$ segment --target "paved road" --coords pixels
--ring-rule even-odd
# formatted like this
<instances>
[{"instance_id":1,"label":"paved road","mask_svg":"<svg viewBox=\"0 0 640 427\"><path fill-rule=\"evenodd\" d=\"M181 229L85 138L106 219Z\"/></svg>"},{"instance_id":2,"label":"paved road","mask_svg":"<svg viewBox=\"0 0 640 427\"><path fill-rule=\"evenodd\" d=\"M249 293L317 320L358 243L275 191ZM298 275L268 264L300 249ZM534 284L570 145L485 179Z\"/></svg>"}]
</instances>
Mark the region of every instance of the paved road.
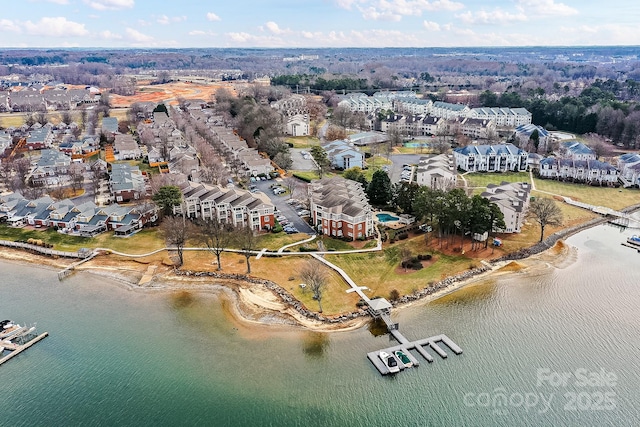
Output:
<instances>
[{"instance_id":1,"label":"paved road","mask_svg":"<svg viewBox=\"0 0 640 427\"><path fill-rule=\"evenodd\" d=\"M285 202L290 199L289 194L281 195L274 195L270 186L277 182L276 180L268 180L254 183L258 189L267 195L280 212L278 215L282 215L286 217L294 227L298 229L300 232L310 234L315 234L314 230L301 218L297 214L296 210L290 205Z\"/></svg>"}]
</instances>

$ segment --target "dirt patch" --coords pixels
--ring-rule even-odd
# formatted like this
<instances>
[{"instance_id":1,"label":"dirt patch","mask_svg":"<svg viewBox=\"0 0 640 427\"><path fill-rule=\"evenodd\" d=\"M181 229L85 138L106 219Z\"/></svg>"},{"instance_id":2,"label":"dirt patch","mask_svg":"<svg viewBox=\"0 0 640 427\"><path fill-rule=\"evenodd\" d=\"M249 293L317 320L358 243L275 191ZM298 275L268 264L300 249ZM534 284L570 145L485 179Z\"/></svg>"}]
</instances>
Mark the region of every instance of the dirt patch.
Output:
<instances>
[{"instance_id":1,"label":"dirt patch","mask_svg":"<svg viewBox=\"0 0 640 427\"><path fill-rule=\"evenodd\" d=\"M180 98L187 99L200 99L208 102L212 100L215 96L216 91L221 88L225 88L234 95L236 95L235 85L231 82L222 82L211 84L201 84L185 82L173 82L159 85L148 85L140 84L137 88L135 94L130 96L124 96L113 94L109 97L113 108L129 108L132 103L139 102L147 102L158 103L167 102L172 105L178 105Z\"/></svg>"},{"instance_id":2,"label":"dirt patch","mask_svg":"<svg viewBox=\"0 0 640 427\"><path fill-rule=\"evenodd\" d=\"M526 267L522 264L516 261L512 261L507 264L499 269L497 270L500 272L509 272L520 271Z\"/></svg>"}]
</instances>

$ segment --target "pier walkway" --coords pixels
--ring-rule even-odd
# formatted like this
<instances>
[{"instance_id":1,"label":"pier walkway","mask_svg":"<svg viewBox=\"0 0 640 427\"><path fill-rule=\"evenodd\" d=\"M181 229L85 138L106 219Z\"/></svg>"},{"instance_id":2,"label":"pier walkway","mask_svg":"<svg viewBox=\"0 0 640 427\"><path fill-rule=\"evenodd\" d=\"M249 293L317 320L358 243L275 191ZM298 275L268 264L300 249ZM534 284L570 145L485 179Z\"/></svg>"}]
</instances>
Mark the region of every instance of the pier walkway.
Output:
<instances>
[{"instance_id":1,"label":"pier walkway","mask_svg":"<svg viewBox=\"0 0 640 427\"><path fill-rule=\"evenodd\" d=\"M448 357L446 352L439 343L447 346L451 351L457 355L462 354L462 349L446 335L442 334L414 341L409 341L397 330L391 330L391 334L398 340L399 344L376 351L368 352L367 357L382 375L386 375L390 373L389 369L379 356L381 352L386 353L395 359L400 370L413 366L419 366L420 362L411 351L415 351L431 364L434 360L434 356L427 351L428 348L443 359ZM394 353L397 351L401 351L408 357L411 362L409 366L402 362L399 357Z\"/></svg>"},{"instance_id":2,"label":"pier walkway","mask_svg":"<svg viewBox=\"0 0 640 427\"><path fill-rule=\"evenodd\" d=\"M44 333L35 337L29 341L24 344L20 345L15 344L11 343L0 343L0 346L11 352L9 354L1 358L0 359L0 366L12 358L16 356L30 347L43 339L48 336L48 332L44 332Z\"/></svg>"}]
</instances>

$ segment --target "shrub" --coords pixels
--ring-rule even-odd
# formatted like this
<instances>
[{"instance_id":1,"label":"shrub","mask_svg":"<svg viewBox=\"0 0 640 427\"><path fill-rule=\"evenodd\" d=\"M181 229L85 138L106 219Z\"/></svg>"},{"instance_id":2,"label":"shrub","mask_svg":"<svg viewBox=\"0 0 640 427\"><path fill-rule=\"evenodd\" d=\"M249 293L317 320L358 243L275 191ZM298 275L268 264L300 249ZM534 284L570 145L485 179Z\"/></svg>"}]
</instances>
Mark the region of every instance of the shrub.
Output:
<instances>
[{"instance_id":1,"label":"shrub","mask_svg":"<svg viewBox=\"0 0 640 427\"><path fill-rule=\"evenodd\" d=\"M400 293L395 289L394 289L390 291L389 296L389 300L392 301L397 301L400 297Z\"/></svg>"},{"instance_id":2,"label":"shrub","mask_svg":"<svg viewBox=\"0 0 640 427\"><path fill-rule=\"evenodd\" d=\"M396 237L400 240L404 240L408 238L408 233L404 232L403 233L399 233Z\"/></svg>"}]
</instances>

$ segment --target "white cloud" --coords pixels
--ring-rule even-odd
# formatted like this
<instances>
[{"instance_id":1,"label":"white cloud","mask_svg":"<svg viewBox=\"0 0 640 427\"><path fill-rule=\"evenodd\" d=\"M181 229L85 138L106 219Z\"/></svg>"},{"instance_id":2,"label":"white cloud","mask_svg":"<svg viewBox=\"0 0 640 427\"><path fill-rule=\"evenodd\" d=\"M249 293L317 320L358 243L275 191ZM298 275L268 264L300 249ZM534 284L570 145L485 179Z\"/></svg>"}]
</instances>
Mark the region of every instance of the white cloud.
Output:
<instances>
[{"instance_id":1,"label":"white cloud","mask_svg":"<svg viewBox=\"0 0 640 427\"><path fill-rule=\"evenodd\" d=\"M99 10L118 10L122 9L133 8L135 0L84 0L84 2L94 9Z\"/></svg>"},{"instance_id":2,"label":"white cloud","mask_svg":"<svg viewBox=\"0 0 640 427\"><path fill-rule=\"evenodd\" d=\"M157 17L156 18L156 22L162 25L167 25L171 23L175 23L184 21L188 20L186 16L179 16L169 17L166 15L161 15Z\"/></svg>"},{"instance_id":3,"label":"white cloud","mask_svg":"<svg viewBox=\"0 0 640 427\"><path fill-rule=\"evenodd\" d=\"M431 21L425 21L427 20L423 21L423 27L428 30L431 31L440 31L440 26L438 23Z\"/></svg>"},{"instance_id":4,"label":"white cloud","mask_svg":"<svg viewBox=\"0 0 640 427\"><path fill-rule=\"evenodd\" d=\"M0 31L3 32L11 32L20 33L21 31L21 27L18 23L11 20L4 19L0 19Z\"/></svg>"},{"instance_id":5,"label":"white cloud","mask_svg":"<svg viewBox=\"0 0 640 427\"><path fill-rule=\"evenodd\" d=\"M519 5L525 13L534 13L538 15L568 16L578 14L579 11L563 3L556 3L555 0L517 0Z\"/></svg>"},{"instance_id":6,"label":"white cloud","mask_svg":"<svg viewBox=\"0 0 640 427\"><path fill-rule=\"evenodd\" d=\"M221 18L217 15L215 13L209 12L206 15L206 19L209 21L215 22L216 21L221 21Z\"/></svg>"},{"instance_id":7,"label":"white cloud","mask_svg":"<svg viewBox=\"0 0 640 427\"><path fill-rule=\"evenodd\" d=\"M216 33L212 31L193 30L189 32L188 31L188 35L193 36L214 36L218 35Z\"/></svg>"},{"instance_id":8,"label":"white cloud","mask_svg":"<svg viewBox=\"0 0 640 427\"><path fill-rule=\"evenodd\" d=\"M284 34L290 32L290 30L286 29L281 29L278 25L278 24L272 21L270 21L265 24L266 29L272 33L278 35Z\"/></svg>"},{"instance_id":9,"label":"white cloud","mask_svg":"<svg viewBox=\"0 0 640 427\"><path fill-rule=\"evenodd\" d=\"M125 31L127 36L132 42L137 43L149 43L153 41L153 37L144 34L136 30L131 28L127 28Z\"/></svg>"},{"instance_id":10,"label":"white cloud","mask_svg":"<svg viewBox=\"0 0 640 427\"><path fill-rule=\"evenodd\" d=\"M232 40L232 41L240 43L245 43L253 39L255 37L250 34L245 32L233 32L225 34Z\"/></svg>"},{"instance_id":11,"label":"white cloud","mask_svg":"<svg viewBox=\"0 0 640 427\"><path fill-rule=\"evenodd\" d=\"M490 12L482 10L474 12L468 11L457 16L461 21L467 24L505 24L528 21L527 15L523 12L513 13L507 12L500 9L496 9Z\"/></svg>"},{"instance_id":12,"label":"white cloud","mask_svg":"<svg viewBox=\"0 0 640 427\"><path fill-rule=\"evenodd\" d=\"M450 0L438 0L434 1L422 0L335 0L338 6L344 9L351 10L353 6L360 11L364 19L371 20L400 21L403 16L421 16L423 12L427 11L432 12L455 11L465 8L462 3Z\"/></svg>"},{"instance_id":13,"label":"white cloud","mask_svg":"<svg viewBox=\"0 0 640 427\"><path fill-rule=\"evenodd\" d=\"M364 19L366 20L385 21L397 22L401 20L402 16L398 14L394 13L390 11L385 11L379 12L375 7L371 7L360 10Z\"/></svg>"},{"instance_id":14,"label":"white cloud","mask_svg":"<svg viewBox=\"0 0 640 427\"><path fill-rule=\"evenodd\" d=\"M85 28L85 24L69 21L64 17L44 17L36 22L27 21L22 24L27 34L32 35L51 37L70 37L85 36L89 34L89 31Z\"/></svg>"},{"instance_id":15,"label":"white cloud","mask_svg":"<svg viewBox=\"0 0 640 427\"><path fill-rule=\"evenodd\" d=\"M61 5L67 5L69 4L69 0L29 0L29 2L46 2L53 3Z\"/></svg>"},{"instance_id":16,"label":"white cloud","mask_svg":"<svg viewBox=\"0 0 640 427\"><path fill-rule=\"evenodd\" d=\"M122 35L114 33L108 30L100 32L96 35L100 38L110 40L118 40L122 39Z\"/></svg>"}]
</instances>

